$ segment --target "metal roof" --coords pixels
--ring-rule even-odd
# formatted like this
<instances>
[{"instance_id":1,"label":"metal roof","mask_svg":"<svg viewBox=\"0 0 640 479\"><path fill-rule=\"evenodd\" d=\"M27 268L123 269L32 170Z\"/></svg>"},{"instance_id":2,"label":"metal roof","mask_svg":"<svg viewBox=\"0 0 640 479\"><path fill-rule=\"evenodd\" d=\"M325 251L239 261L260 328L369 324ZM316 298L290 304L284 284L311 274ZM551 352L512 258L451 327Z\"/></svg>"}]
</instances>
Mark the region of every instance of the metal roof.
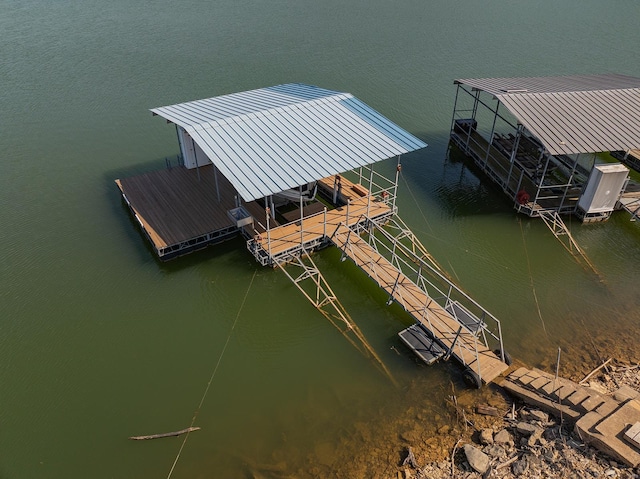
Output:
<instances>
[{"instance_id":1,"label":"metal roof","mask_svg":"<svg viewBox=\"0 0 640 479\"><path fill-rule=\"evenodd\" d=\"M501 103L534 135L540 140L552 155L624 150L640 148L640 78L614 74L553 77L465 79L455 80L455 84L462 84L493 95Z\"/></svg>"},{"instance_id":2,"label":"metal roof","mask_svg":"<svg viewBox=\"0 0 640 479\"><path fill-rule=\"evenodd\" d=\"M350 94L337 92L302 84L286 84L152 109L151 111L184 128L226 178L230 181L245 201L250 201L326 177L425 147L425 143L393 123Z\"/></svg>"}]
</instances>

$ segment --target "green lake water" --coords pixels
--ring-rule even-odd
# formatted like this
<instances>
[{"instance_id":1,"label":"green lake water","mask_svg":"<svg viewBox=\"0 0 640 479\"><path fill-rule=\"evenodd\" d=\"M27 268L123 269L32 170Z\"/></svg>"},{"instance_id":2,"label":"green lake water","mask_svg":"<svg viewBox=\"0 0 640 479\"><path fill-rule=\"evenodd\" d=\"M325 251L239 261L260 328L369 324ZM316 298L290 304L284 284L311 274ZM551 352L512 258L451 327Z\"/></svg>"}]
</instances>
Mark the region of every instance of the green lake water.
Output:
<instances>
[{"instance_id":1,"label":"green lake water","mask_svg":"<svg viewBox=\"0 0 640 479\"><path fill-rule=\"evenodd\" d=\"M367 477L382 463L396 463L403 446L393 422L418 407L425 429L448 423L445 400L451 386L463 387L456 364L421 367L400 344L396 333L413 322L364 275L329 248L316 256L317 264L400 385L395 388L302 297L281 272L258 266L239 239L166 264L158 263L123 203L113 180L164 167L164 158L178 153L174 129L148 112L153 107L283 83L300 82L351 93L429 144L428 148L404 158L399 201L400 215L458 284L502 321L507 350L526 365L548 367L555 362L557 347L564 348L562 366L566 371L587 370L612 353L638 361L640 226L619 212L603 225L570 224L573 234L605 280L601 282L573 259L540 221L517 216L502 196L456 154L446 157L456 78L614 73L640 76L638 57L640 5L634 0L539 2L411 0L388 1L230 0L140 1L0 0L0 249L0 479L65 478L331 477L341 470L344 456L371 456ZM189 425L207 389L196 423L202 430L191 435L175 463L183 439L131 443L127 436L179 430Z\"/></svg>"}]
</instances>

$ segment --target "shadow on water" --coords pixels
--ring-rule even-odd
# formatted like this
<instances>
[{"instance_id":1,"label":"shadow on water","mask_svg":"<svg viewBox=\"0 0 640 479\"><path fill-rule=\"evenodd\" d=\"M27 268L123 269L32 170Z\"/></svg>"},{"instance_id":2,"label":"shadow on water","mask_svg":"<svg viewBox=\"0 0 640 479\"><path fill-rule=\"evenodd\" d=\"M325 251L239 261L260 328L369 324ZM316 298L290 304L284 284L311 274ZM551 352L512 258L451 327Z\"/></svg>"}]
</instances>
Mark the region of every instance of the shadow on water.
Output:
<instances>
[{"instance_id":1,"label":"shadow on water","mask_svg":"<svg viewBox=\"0 0 640 479\"><path fill-rule=\"evenodd\" d=\"M436 188L437 195L443 208L453 216L462 216L483 215L499 213L507 213L511 211L510 203L506 198L473 164L469 164L465 161L457 162L445 157L441 182Z\"/></svg>"},{"instance_id":2,"label":"shadow on water","mask_svg":"<svg viewBox=\"0 0 640 479\"><path fill-rule=\"evenodd\" d=\"M434 202L451 216L469 216L511 212L511 203L487 177L457 148L449 143L447 134L443 133L433 138L433 145L402 157L404 178L418 201ZM402 179L399 184L404 187Z\"/></svg>"}]
</instances>

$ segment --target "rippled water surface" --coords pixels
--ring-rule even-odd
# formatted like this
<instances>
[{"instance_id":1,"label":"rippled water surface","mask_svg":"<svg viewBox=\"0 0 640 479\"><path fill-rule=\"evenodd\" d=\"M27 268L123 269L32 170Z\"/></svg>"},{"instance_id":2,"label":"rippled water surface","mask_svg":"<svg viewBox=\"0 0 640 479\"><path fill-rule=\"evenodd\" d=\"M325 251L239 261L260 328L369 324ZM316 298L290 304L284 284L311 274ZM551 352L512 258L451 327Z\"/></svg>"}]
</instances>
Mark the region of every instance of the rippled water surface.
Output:
<instances>
[{"instance_id":1,"label":"rippled water surface","mask_svg":"<svg viewBox=\"0 0 640 479\"><path fill-rule=\"evenodd\" d=\"M538 221L517 217L501 196L453 153L445 160L456 78L619 72L639 77L640 6L633 0L544 2L506 1L239 1L0 1L0 106L0 247L0 478L244 477L329 476L341 467L339 458L364 454L393 463L402 445L395 422L415 410L422 426L434 429L448 422L444 399L452 384L462 387L456 364L421 368L401 346L395 334L412 321L351 264L339 262L339 252L326 249L315 258L346 307L393 374L400 387L394 387L301 297L281 272L258 267L239 240L164 265L156 261L120 198L113 179L164 167L164 157L178 153L174 130L147 111L152 107L288 82L302 82L352 93L428 143L430 148L404 158L399 204L401 216L460 285L503 321L505 341L512 354L529 365L553 365L558 346L563 348L565 369L588 368L615 351L633 357L639 322L637 293L640 227L621 212L603 225L570 224L574 235L600 273L602 281L579 265ZM187 428L197 410L199 431L191 435L180 455L181 438L134 444L126 437Z\"/></svg>"}]
</instances>

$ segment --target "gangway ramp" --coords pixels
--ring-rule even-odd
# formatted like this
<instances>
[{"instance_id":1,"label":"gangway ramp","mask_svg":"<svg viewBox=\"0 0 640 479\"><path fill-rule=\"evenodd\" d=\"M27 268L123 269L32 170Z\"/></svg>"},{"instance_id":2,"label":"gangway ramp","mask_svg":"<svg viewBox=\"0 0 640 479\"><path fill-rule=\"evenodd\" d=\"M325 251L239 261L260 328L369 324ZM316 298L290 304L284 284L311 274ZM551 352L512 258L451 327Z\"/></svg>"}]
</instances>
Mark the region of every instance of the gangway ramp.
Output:
<instances>
[{"instance_id":1,"label":"gangway ramp","mask_svg":"<svg viewBox=\"0 0 640 479\"><path fill-rule=\"evenodd\" d=\"M417 238L396 214L393 194L372 193L362 185L357 184L357 191L347 179L343 177L343 191L353 192L344 205L306 216L301 207L301 219L271 228L268 214L264 219L266 226L263 233L256 234L247 241L247 247L261 264L280 267L316 308L336 325L349 340L368 356L372 356L384 371L389 373L342 306L311 258L310 253L324 247L335 245L343 251L343 259L350 258L389 295L389 302L395 301L411 315L422 332L429 337L435 345L421 337L421 343L434 352L440 349L444 354L437 353L438 359L452 357L466 367L465 378L478 387L492 381L508 368L502 342L500 322L455 286ZM417 353L421 346L410 347Z\"/></svg>"},{"instance_id":2,"label":"gangway ramp","mask_svg":"<svg viewBox=\"0 0 640 479\"><path fill-rule=\"evenodd\" d=\"M389 294L390 301L395 301L426 329L429 333L448 353L474 373L485 384L491 382L508 368L508 364L490 348L486 338L487 326L479 319L476 328L469 328L455 317L460 310L451 296L452 288L443 298L444 306L429 296L424 287L419 286L402 271L399 257L395 256L390 260L378 251L378 248L370 244L353 230L345 225L340 225L330 238L336 245L385 291ZM427 264L419 260L420 265L427 268ZM501 342L501 332L495 337ZM418 270L418 284L422 279ZM394 253L400 249L395 246ZM370 233L370 239L375 236Z\"/></svg>"}]
</instances>

